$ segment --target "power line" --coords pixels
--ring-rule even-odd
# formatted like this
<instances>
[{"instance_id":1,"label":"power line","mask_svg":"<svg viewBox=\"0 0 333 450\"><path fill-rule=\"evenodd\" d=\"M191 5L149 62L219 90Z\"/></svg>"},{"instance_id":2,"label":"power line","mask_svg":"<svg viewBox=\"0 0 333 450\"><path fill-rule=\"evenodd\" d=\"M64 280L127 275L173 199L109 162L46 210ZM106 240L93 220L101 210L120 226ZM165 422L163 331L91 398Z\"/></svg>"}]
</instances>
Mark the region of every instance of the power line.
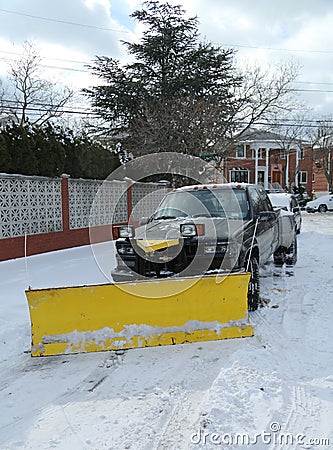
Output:
<instances>
[{"instance_id":1,"label":"power line","mask_svg":"<svg viewBox=\"0 0 333 450\"><path fill-rule=\"evenodd\" d=\"M37 65L40 67L52 69L58 69L70 71L86 73L92 73L88 70L84 69L77 69L69 67L58 66L43 64L42 65L41 63ZM51 58L47 58L41 57L41 59L53 60L55 61L76 62L78 63L78 61L62 60L63 59ZM11 52L6 52L4 53L9 53L16 54L21 56L25 56L22 54ZM12 61L16 61L16 59L14 58L7 58L7 59ZM88 65L90 63L82 62L80 63L82 64L86 64Z\"/></svg>"},{"instance_id":2,"label":"power line","mask_svg":"<svg viewBox=\"0 0 333 450\"><path fill-rule=\"evenodd\" d=\"M81 27L95 29L105 31L107 31L125 33L130 33L127 31L101 27L78 23L76 22L71 22L62 20L58 20L54 19L30 14L22 13L16 11L8 10L0 8L0 11L3 12L22 16L40 20L48 21L65 24L68 25Z\"/></svg>"},{"instance_id":3,"label":"power line","mask_svg":"<svg viewBox=\"0 0 333 450\"><path fill-rule=\"evenodd\" d=\"M90 62L84 61L73 60L57 58L47 57L41 55L41 58L44 59L54 61L68 62L73 63L82 64L87 65L85 64L90 64ZM25 56L24 53L15 52L11 51L0 50L0 53L2 53L20 56L21 57Z\"/></svg>"},{"instance_id":4,"label":"power line","mask_svg":"<svg viewBox=\"0 0 333 450\"><path fill-rule=\"evenodd\" d=\"M333 82L323 82L307 81L295 81L292 83L297 84L309 84L326 85L333 85Z\"/></svg>"},{"instance_id":5,"label":"power line","mask_svg":"<svg viewBox=\"0 0 333 450\"><path fill-rule=\"evenodd\" d=\"M280 126L312 128L318 128L324 125L329 124L333 124L333 119L328 119L324 120L318 119L299 119L277 118L274 122L268 121L257 122L255 125L259 125L267 127L275 127ZM86 110L82 110L79 106L75 109L58 109L56 113L90 116L97 118L100 118L100 116L97 112ZM31 114L41 114L47 112L46 109L40 108L33 106L29 106L24 110L31 112ZM8 113L12 112L10 106L4 105L2 109L3 111ZM55 106L49 104L36 102L34 105L38 105L48 107ZM12 107L21 111L24 107L17 105ZM5 100L9 103L16 103L15 101L11 100Z\"/></svg>"},{"instance_id":6,"label":"power line","mask_svg":"<svg viewBox=\"0 0 333 450\"><path fill-rule=\"evenodd\" d=\"M286 126L291 127L299 127L302 126L298 123L290 124L289 123L287 124L282 122L276 123L262 122L258 122L253 125L257 125L264 126L273 128L276 127L282 127ZM304 128L319 128L323 125L321 124L309 124L303 127ZM330 122L333 124L333 121Z\"/></svg>"},{"instance_id":7,"label":"power line","mask_svg":"<svg viewBox=\"0 0 333 450\"><path fill-rule=\"evenodd\" d=\"M56 105L45 104L41 103L35 103L36 106L41 105L45 106L45 108L44 109L40 107L30 106L25 107L21 106L17 103L15 101L7 100L8 103L15 103L17 104L12 107L9 105L3 105L2 110L7 113L8 113L12 112L12 108L16 110L23 110L30 111L42 114L43 113L47 112L47 107L56 109L56 113L67 114L73 114L91 116L99 117L98 114L92 111L86 111L78 109L65 109L59 108L58 109Z\"/></svg>"},{"instance_id":8,"label":"power line","mask_svg":"<svg viewBox=\"0 0 333 450\"><path fill-rule=\"evenodd\" d=\"M217 42L214 44L231 48L235 47L238 48L243 48L260 50L279 51L283 52L304 53L315 53L328 54L332 54L333 52L333 51L317 50L292 49L281 48L267 47L257 46L243 45L237 44L217 43Z\"/></svg>"},{"instance_id":9,"label":"power line","mask_svg":"<svg viewBox=\"0 0 333 450\"><path fill-rule=\"evenodd\" d=\"M297 127L308 128L319 128L325 125L331 124L333 127L333 120L305 120L299 123L297 122L291 123L287 121L293 119L278 119L278 122L258 122L254 124L257 126L261 126L273 128L276 127L286 127L293 128ZM76 115L89 116L93 118L100 119L101 117L96 113L87 111L87 112L75 110L66 109L56 110L56 114L71 114ZM46 112L45 109L31 107L27 107L26 110L28 112L33 116L37 116L38 114L42 114ZM10 107L5 107L1 110L6 113L12 113ZM302 124L305 122L311 122L304 125ZM24 109L21 107L17 107L17 109Z\"/></svg>"},{"instance_id":10,"label":"power line","mask_svg":"<svg viewBox=\"0 0 333 450\"><path fill-rule=\"evenodd\" d=\"M52 111L52 113L57 115L68 114L94 117L97 119L101 117L95 113L91 112L86 112L70 110L55 110L57 111ZM25 110L35 116L38 115L47 113L48 111L42 109L36 108L31 108L29 107ZM3 111L8 114L12 113L12 111L8 108L4 108Z\"/></svg>"},{"instance_id":11,"label":"power line","mask_svg":"<svg viewBox=\"0 0 333 450\"><path fill-rule=\"evenodd\" d=\"M55 106L54 104L43 102L41 102L36 101L30 103L34 106L54 107ZM2 99L2 101L8 103L12 103L16 105L18 105L20 104L20 100L14 100L6 99ZM80 109L84 111L87 111L85 107L83 106L81 107L79 106L75 108L78 109Z\"/></svg>"},{"instance_id":12,"label":"power line","mask_svg":"<svg viewBox=\"0 0 333 450\"><path fill-rule=\"evenodd\" d=\"M89 65L91 62L75 60L64 59L60 58L53 58L49 57L41 56L42 59L53 61L67 62L77 64ZM82 69L76 69L68 67L40 64L41 67L66 70L87 73L92 73L88 70ZM333 82L328 82L306 81L294 81L293 84L301 84L318 85L322 85L333 86ZM10 54L11 55L24 56L24 54L22 53L10 51L0 50L0 53ZM302 91L308 92L306 91L323 92L330 92L332 91L310 90L293 89L296 91Z\"/></svg>"},{"instance_id":13,"label":"power line","mask_svg":"<svg viewBox=\"0 0 333 450\"><path fill-rule=\"evenodd\" d=\"M128 35L129 32L125 30L116 29L101 27L85 24L80 23L54 19L47 17L39 16L0 8L1 12L13 14L31 18L41 20L64 24L68 25L81 27L114 32L127 33ZM254 46L237 44L217 43L215 44L228 47L244 48L275 51L289 52L310 53L332 54L333 51L319 50L290 49L282 48L270 47Z\"/></svg>"},{"instance_id":14,"label":"power line","mask_svg":"<svg viewBox=\"0 0 333 450\"><path fill-rule=\"evenodd\" d=\"M328 93L332 93L333 91L333 90L315 89L291 89L292 92L311 92Z\"/></svg>"},{"instance_id":15,"label":"power line","mask_svg":"<svg viewBox=\"0 0 333 450\"><path fill-rule=\"evenodd\" d=\"M46 65L40 64L41 67L53 69L58 69L71 71L85 73L92 73L88 70L80 69L71 68L67 67L56 66Z\"/></svg>"},{"instance_id":16,"label":"power line","mask_svg":"<svg viewBox=\"0 0 333 450\"><path fill-rule=\"evenodd\" d=\"M304 123L308 123L309 125L314 124L313 126L321 126L322 124L333 123L333 119L320 119L302 118L298 119L296 118L283 118L279 117L274 120L277 122L270 122L258 123L261 125L282 125L299 126L303 125ZM67 113L79 114L94 115L99 115L98 113L88 108L89 106L86 107L83 105L70 109L60 110ZM56 105L40 101L35 101L25 109L30 109L34 111L45 112L45 109L50 108L56 107ZM10 104L13 104L12 108L17 109L23 109L19 100L14 100L3 98L2 101L2 108L10 112L11 106Z\"/></svg>"},{"instance_id":17,"label":"power line","mask_svg":"<svg viewBox=\"0 0 333 450\"><path fill-rule=\"evenodd\" d=\"M276 127L285 127L287 126L291 128L299 127L302 126L298 123L290 123L278 122L274 123L266 122L258 122L253 125L267 127L273 129ZM89 112L84 113L80 111L66 110L56 111L56 114L69 114L78 115L89 116L93 118L99 119L101 118L97 113ZM33 116L47 112L47 111L41 109L35 108L27 108L27 111ZM309 123L301 128L318 128L323 127L321 123L314 124ZM10 109L4 109L3 111L7 113L11 113ZM326 121L327 124L332 124L333 127L333 121ZM245 125L247 124L242 124Z\"/></svg>"}]
</instances>

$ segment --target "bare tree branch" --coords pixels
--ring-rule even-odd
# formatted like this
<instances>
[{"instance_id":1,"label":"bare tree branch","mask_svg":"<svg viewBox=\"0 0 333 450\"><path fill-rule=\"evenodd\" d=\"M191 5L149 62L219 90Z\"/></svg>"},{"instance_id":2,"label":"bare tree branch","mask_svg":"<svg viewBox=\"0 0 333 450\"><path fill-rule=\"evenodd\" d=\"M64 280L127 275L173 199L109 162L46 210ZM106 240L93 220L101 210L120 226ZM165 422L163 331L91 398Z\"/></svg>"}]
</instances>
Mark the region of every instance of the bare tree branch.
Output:
<instances>
[{"instance_id":1,"label":"bare tree branch","mask_svg":"<svg viewBox=\"0 0 333 450\"><path fill-rule=\"evenodd\" d=\"M11 86L3 97L2 106L8 113L15 117L17 122L22 125L28 122L41 125L52 119L63 116L63 108L73 97L73 91L66 87L59 87L54 83L43 78L41 72L41 58L37 49L30 41L23 44L23 55L20 59L9 62L9 77Z\"/></svg>"}]
</instances>

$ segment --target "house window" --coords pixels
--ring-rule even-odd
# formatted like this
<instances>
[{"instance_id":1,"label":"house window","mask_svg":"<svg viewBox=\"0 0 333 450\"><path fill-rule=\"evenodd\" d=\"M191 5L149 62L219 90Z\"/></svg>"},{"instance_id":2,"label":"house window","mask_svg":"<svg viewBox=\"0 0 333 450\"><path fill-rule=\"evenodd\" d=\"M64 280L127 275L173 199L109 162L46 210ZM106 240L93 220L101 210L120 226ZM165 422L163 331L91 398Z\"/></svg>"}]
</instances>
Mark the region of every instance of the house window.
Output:
<instances>
[{"instance_id":1,"label":"house window","mask_svg":"<svg viewBox=\"0 0 333 450\"><path fill-rule=\"evenodd\" d=\"M312 177L312 182L315 182L315 175L313 172Z\"/></svg>"},{"instance_id":2,"label":"house window","mask_svg":"<svg viewBox=\"0 0 333 450\"><path fill-rule=\"evenodd\" d=\"M286 159L286 152L283 148L280 152L280 159Z\"/></svg>"},{"instance_id":3,"label":"house window","mask_svg":"<svg viewBox=\"0 0 333 450\"><path fill-rule=\"evenodd\" d=\"M299 157L299 159L304 160L304 148L300 148Z\"/></svg>"},{"instance_id":4,"label":"house window","mask_svg":"<svg viewBox=\"0 0 333 450\"><path fill-rule=\"evenodd\" d=\"M258 159L262 159L264 158L264 154L265 148L259 148L258 151ZM254 149L252 149L252 159L255 159L256 157L256 150Z\"/></svg>"},{"instance_id":5,"label":"house window","mask_svg":"<svg viewBox=\"0 0 333 450\"><path fill-rule=\"evenodd\" d=\"M245 144L241 145L240 145L236 147L236 158L245 158L246 156L246 149Z\"/></svg>"},{"instance_id":6,"label":"house window","mask_svg":"<svg viewBox=\"0 0 333 450\"><path fill-rule=\"evenodd\" d=\"M237 169L234 169L230 170L230 181L233 182L241 182L248 183L249 181L249 174L248 170Z\"/></svg>"},{"instance_id":7,"label":"house window","mask_svg":"<svg viewBox=\"0 0 333 450\"><path fill-rule=\"evenodd\" d=\"M308 172L306 171L300 171L298 174L298 180L299 184L306 184L307 182L308 176Z\"/></svg>"}]
</instances>

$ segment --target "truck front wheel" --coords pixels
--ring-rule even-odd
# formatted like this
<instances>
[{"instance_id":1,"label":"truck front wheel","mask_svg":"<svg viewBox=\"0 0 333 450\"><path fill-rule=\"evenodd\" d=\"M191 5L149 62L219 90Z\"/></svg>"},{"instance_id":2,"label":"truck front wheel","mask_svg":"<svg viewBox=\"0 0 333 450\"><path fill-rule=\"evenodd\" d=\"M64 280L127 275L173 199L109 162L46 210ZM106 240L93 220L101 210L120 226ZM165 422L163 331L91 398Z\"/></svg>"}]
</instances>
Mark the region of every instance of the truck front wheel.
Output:
<instances>
[{"instance_id":1,"label":"truck front wheel","mask_svg":"<svg viewBox=\"0 0 333 450\"><path fill-rule=\"evenodd\" d=\"M248 288L248 311L254 311L258 309L260 297L260 293L259 272L259 266L258 261L253 255L249 261L248 271L249 271L251 275Z\"/></svg>"}]
</instances>

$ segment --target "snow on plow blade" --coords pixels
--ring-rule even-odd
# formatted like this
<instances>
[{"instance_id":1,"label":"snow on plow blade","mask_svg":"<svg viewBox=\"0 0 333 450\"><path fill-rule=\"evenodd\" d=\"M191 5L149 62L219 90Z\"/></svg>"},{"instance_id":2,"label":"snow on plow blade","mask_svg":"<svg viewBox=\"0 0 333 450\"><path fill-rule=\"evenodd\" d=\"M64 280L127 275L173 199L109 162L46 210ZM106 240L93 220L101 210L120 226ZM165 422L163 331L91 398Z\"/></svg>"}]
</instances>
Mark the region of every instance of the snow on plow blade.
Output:
<instances>
[{"instance_id":1,"label":"snow on plow blade","mask_svg":"<svg viewBox=\"0 0 333 450\"><path fill-rule=\"evenodd\" d=\"M31 356L45 356L61 354L102 351L195 342L252 336L254 331L248 321L247 302L248 283L250 275L246 272L224 276L205 276L201 278L185 278L98 285L32 290L26 291L30 314L32 334Z\"/></svg>"}]
</instances>

